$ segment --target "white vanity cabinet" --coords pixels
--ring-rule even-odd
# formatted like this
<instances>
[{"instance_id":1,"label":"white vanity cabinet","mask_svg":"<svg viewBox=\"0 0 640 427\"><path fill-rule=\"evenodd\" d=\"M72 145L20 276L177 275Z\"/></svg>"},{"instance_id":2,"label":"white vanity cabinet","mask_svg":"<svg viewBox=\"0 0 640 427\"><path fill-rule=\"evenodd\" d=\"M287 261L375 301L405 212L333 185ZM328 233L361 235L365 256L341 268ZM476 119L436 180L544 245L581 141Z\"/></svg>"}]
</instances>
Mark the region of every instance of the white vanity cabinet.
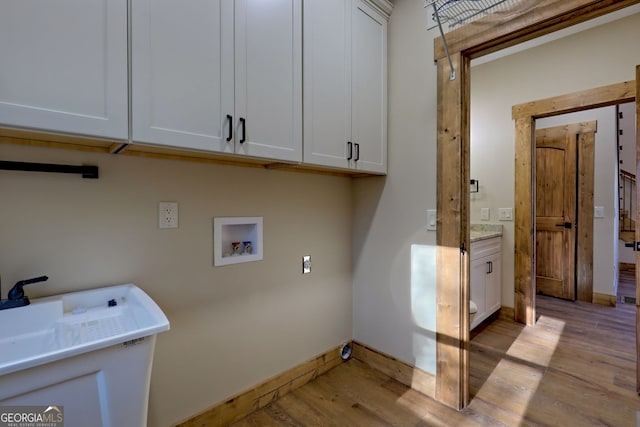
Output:
<instances>
[{"instance_id":1,"label":"white vanity cabinet","mask_svg":"<svg viewBox=\"0 0 640 427\"><path fill-rule=\"evenodd\" d=\"M384 174L386 170L387 140L387 23L392 5L385 0L305 0L304 16L304 162L308 164L358 170Z\"/></svg>"},{"instance_id":2,"label":"white vanity cabinet","mask_svg":"<svg viewBox=\"0 0 640 427\"><path fill-rule=\"evenodd\" d=\"M477 312L470 326L472 330L485 319L500 309L501 305L501 237L494 237L488 239L475 241L471 243L470 252L470 287L471 293L470 297L477 307Z\"/></svg>"},{"instance_id":3,"label":"white vanity cabinet","mask_svg":"<svg viewBox=\"0 0 640 427\"><path fill-rule=\"evenodd\" d=\"M127 80L127 0L47 1L21 0L0 2L0 57L2 61L0 68L0 126L5 126L126 140L128 135Z\"/></svg>"},{"instance_id":4,"label":"white vanity cabinet","mask_svg":"<svg viewBox=\"0 0 640 427\"><path fill-rule=\"evenodd\" d=\"M132 0L132 140L138 142L299 162L302 158L302 0L283 0L276 2L257 0L192 0L181 2L166 0Z\"/></svg>"}]
</instances>

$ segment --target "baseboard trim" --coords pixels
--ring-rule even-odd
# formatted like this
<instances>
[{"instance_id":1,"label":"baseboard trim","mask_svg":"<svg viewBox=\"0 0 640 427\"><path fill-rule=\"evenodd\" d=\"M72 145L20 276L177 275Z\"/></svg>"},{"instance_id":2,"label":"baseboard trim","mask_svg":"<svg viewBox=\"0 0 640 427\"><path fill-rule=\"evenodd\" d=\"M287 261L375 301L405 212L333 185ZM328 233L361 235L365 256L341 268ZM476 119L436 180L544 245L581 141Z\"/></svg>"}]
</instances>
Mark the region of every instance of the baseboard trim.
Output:
<instances>
[{"instance_id":1,"label":"baseboard trim","mask_svg":"<svg viewBox=\"0 0 640 427\"><path fill-rule=\"evenodd\" d=\"M513 307L510 307L502 306L499 311L499 313L498 318L502 320L515 321L515 312Z\"/></svg>"},{"instance_id":2,"label":"baseboard trim","mask_svg":"<svg viewBox=\"0 0 640 427\"><path fill-rule=\"evenodd\" d=\"M436 377L432 374L401 361L389 355L367 346L354 340L353 345L353 358L361 361L367 364L373 368L393 378L411 388L431 398L435 398L435 391Z\"/></svg>"},{"instance_id":3,"label":"baseboard trim","mask_svg":"<svg viewBox=\"0 0 640 427\"><path fill-rule=\"evenodd\" d=\"M595 304L612 307L616 307L617 301L616 296L614 295L603 294L594 292L593 294L593 298L592 302Z\"/></svg>"},{"instance_id":4,"label":"baseboard trim","mask_svg":"<svg viewBox=\"0 0 640 427\"><path fill-rule=\"evenodd\" d=\"M202 412L182 422L175 425L175 427L221 427L243 418L253 412L267 405L282 396L304 385L337 366L343 362L340 356L340 345L314 358L276 376L262 383L251 389L237 395Z\"/></svg>"}]
</instances>

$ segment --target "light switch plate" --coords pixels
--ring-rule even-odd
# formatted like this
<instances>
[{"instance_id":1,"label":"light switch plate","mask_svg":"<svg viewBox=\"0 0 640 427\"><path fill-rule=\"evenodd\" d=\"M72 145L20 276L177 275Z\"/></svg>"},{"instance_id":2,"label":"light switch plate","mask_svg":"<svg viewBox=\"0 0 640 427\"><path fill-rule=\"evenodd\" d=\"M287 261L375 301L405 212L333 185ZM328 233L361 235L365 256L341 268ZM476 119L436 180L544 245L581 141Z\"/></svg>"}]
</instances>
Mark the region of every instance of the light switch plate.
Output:
<instances>
[{"instance_id":1,"label":"light switch plate","mask_svg":"<svg viewBox=\"0 0 640 427\"><path fill-rule=\"evenodd\" d=\"M513 219L512 208L499 208L499 220L502 221L510 221Z\"/></svg>"},{"instance_id":2,"label":"light switch plate","mask_svg":"<svg viewBox=\"0 0 640 427\"><path fill-rule=\"evenodd\" d=\"M427 211L427 230L433 231L437 229L437 211L434 209L430 209L428 210Z\"/></svg>"},{"instance_id":3,"label":"light switch plate","mask_svg":"<svg viewBox=\"0 0 640 427\"><path fill-rule=\"evenodd\" d=\"M490 218L490 208L486 207L485 208L481 208L480 211L481 220L483 220L488 221Z\"/></svg>"},{"instance_id":4,"label":"light switch plate","mask_svg":"<svg viewBox=\"0 0 640 427\"><path fill-rule=\"evenodd\" d=\"M604 210L604 206L595 206L594 209L594 218L604 218L605 216Z\"/></svg>"}]
</instances>

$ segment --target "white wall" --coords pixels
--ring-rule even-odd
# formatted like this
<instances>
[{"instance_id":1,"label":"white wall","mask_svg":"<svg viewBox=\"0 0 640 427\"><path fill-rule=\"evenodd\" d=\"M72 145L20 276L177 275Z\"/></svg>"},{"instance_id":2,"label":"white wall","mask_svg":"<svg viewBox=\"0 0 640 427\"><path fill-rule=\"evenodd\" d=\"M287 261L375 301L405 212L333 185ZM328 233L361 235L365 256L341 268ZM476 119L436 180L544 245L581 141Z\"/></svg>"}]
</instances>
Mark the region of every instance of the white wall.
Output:
<instances>
[{"instance_id":1,"label":"white wall","mask_svg":"<svg viewBox=\"0 0 640 427\"><path fill-rule=\"evenodd\" d=\"M426 232L426 211L430 208L436 209L436 70L433 60L433 38L438 31L426 31L427 14L422 2L413 0L396 0L389 26L389 127L388 176L384 178L368 178L355 180L354 251L354 338L374 348L430 372L435 372L435 232Z\"/></svg>"},{"instance_id":2,"label":"white wall","mask_svg":"<svg viewBox=\"0 0 640 427\"><path fill-rule=\"evenodd\" d=\"M0 213L0 270L4 295L17 280L48 274L50 281L25 288L28 295L34 297L128 282L137 284L159 303L171 322L171 330L158 336L151 385L149 426L166 426L187 418L235 394L326 351L352 337L351 237L352 233L352 182L348 178L90 153L1 144L0 157L5 160L99 165L100 180L83 180L80 176L0 171L2 206ZM213 268L212 218L216 216L264 216L264 261ZM159 230L158 224L158 201L179 201L179 229ZM301 275L301 256L312 255L312 274Z\"/></svg>"},{"instance_id":3,"label":"white wall","mask_svg":"<svg viewBox=\"0 0 640 427\"><path fill-rule=\"evenodd\" d=\"M511 109L513 105L635 79L635 66L640 63L640 45L636 42L640 37L640 13L555 41L479 65L472 66L471 79L471 98L472 136L471 169L472 177L478 178L486 193L491 195L480 203L491 208L493 220L499 207L512 207L514 203L514 123L511 117ZM514 303L513 240L514 231L512 222L504 222L503 255L503 305L512 307ZM480 202L472 200L471 221L479 219Z\"/></svg>"},{"instance_id":4,"label":"white wall","mask_svg":"<svg viewBox=\"0 0 640 427\"><path fill-rule=\"evenodd\" d=\"M594 189L594 206L604 206L604 218L594 218L593 223L594 256L593 265L593 292L615 296L617 292L618 266L618 209L617 166L616 107L609 107L596 109L536 120L536 129L540 129L550 127L581 122L597 121L597 132L595 136Z\"/></svg>"}]
</instances>

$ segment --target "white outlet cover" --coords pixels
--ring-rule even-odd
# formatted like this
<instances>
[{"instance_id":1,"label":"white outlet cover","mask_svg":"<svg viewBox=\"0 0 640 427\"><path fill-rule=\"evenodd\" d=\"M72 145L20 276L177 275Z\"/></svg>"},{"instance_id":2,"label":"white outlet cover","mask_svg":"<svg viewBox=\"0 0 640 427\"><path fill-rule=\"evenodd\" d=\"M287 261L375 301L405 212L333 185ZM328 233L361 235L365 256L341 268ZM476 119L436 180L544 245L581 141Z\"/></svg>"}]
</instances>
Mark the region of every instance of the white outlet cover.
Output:
<instances>
[{"instance_id":1,"label":"white outlet cover","mask_svg":"<svg viewBox=\"0 0 640 427\"><path fill-rule=\"evenodd\" d=\"M513 219L512 208L499 208L498 213L499 211L499 220L502 221L510 221Z\"/></svg>"},{"instance_id":2,"label":"white outlet cover","mask_svg":"<svg viewBox=\"0 0 640 427\"><path fill-rule=\"evenodd\" d=\"M594 209L594 218L603 218L605 217L604 206L595 206Z\"/></svg>"},{"instance_id":3,"label":"white outlet cover","mask_svg":"<svg viewBox=\"0 0 640 427\"><path fill-rule=\"evenodd\" d=\"M427 230L433 231L437 229L437 213L436 209L428 209L427 212Z\"/></svg>"},{"instance_id":4,"label":"white outlet cover","mask_svg":"<svg viewBox=\"0 0 640 427\"><path fill-rule=\"evenodd\" d=\"M178 202L159 202L158 221L159 219L159 228L163 229L172 228L178 228Z\"/></svg>"},{"instance_id":5,"label":"white outlet cover","mask_svg":"<svg viewBox=\"0 0 640 427\"><path fill-rule=\"evenodd\" d=\"M481 208L480 212L481 220L483 220L488 221L490 218L490 208L486 207L485 208Z\"/></svg>"}]
</instances>

